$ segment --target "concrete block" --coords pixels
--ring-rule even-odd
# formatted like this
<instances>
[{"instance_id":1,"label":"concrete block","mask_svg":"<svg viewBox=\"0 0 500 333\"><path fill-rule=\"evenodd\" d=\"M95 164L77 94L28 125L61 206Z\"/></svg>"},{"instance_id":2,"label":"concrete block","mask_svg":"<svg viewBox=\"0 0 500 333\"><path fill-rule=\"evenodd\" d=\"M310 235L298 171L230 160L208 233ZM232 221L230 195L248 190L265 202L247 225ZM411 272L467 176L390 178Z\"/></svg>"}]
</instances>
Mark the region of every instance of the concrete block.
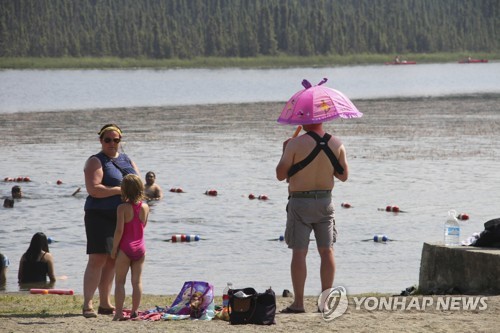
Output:
<instances>
[{"instance_id":1,"label":"concrete block","mask_svg":"<svg viewBox=\"0 0 500 333\"><path fill-rule=\"evenodd\" d=\"M456 246L452 247L441 244L434 244L424 243L423 245L420 269L419 284L419 291L425 294L448 294L452 293L469 294L473 294L496 295L500 294L500 248L481 248L469 246Z\"/></svg>"}]
</instances>

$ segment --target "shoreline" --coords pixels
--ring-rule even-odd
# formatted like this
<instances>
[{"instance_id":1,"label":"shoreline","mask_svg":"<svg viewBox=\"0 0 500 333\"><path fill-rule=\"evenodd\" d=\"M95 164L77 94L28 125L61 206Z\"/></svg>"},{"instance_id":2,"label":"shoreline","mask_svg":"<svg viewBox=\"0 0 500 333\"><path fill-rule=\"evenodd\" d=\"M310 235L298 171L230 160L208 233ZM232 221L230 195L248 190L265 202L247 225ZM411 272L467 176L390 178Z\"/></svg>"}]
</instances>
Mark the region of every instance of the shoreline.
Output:
<instances>
[{"instance_id":1,"label":"shoreline","mask_svg":"<svg viewBox=\"0 0 500 333\"><path fill-rule=\"evenodd\" d=\"M212 333L224 331L243 333L248 332L302 332L306 330L316 332L334 332L338 331L353 332L443 332L447 333L475 331L480 332L496 332L498 327L496 315L500 310L500 296L478 296L448 295L439 300L440 295L424 299L424 296L400 296L392 306L381 306L383 299L393 302L385 296L348 296L348 304L345 312L336 318L324 320L323 314L316 312L316 297L305 297L306 314L282 314L278 312L292 302L291 298L276 297L277 309L275 319L277 324L268 326L250 325L231 325L226 321L215 319L208 321L193 320L155 321L132 321L112 322L112 316L100 315L96 318L86 319L81 314L81 306L82 296L38 295L24 295L0 294L0 315L5 332L31 332L43 329L50 332L86 332L91 331L112 333L127 330L144 330L148 332L163 332L167 330L178 332L202 331L206 333ZM156 296L144 295L140 310L154 309L156 305L161 306L168 301L171 302L175 296ZM475 301L478 306L474 308L463 309L463 304L468 299ZM130 294L125 300L125 308L130 307ZM216 296L214 304L220 304L221 298ZM451 306L452 302L459 305Z\"/></svg>"},{"instance_id":2,"label":"shoreline","mask_svg":"<svg viewBox=\"0 0 500 333\"><path fill-rule=\"evenodd\" d=\"M364 65L383 65L387 62L393 62L394 54L351 54L346 55L310 56L306 57L292 56L264 56L243 58L235 57L196 57L192 59L160 59L138 58L102 57L20 57L0 57L0 69L128 69L149 68L153 69L206 68L236 68L259 69L309 67L330 67ZM490 63L500 60L500 52L455 52L449 53L441 52L439 53L409 53L400 55L403 59L423 64L438 63L456 63L471 56L476 59L488 59Z\"/></svg>"}]
</instances>

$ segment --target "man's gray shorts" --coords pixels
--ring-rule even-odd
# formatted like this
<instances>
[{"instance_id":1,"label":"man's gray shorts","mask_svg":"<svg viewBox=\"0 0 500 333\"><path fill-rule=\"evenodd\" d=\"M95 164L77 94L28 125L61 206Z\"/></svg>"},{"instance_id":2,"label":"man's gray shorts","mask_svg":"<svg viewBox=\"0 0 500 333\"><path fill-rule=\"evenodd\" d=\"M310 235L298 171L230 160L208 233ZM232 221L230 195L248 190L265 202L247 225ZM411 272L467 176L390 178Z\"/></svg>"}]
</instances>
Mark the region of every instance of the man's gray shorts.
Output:
<instances>
[{"instance_id":1,"label":"man's gray shorts","mask_svg":"<svg viewBox=\"0 0 500 333\"><path fill-rule=\"evenodd\" d=\"M336 241L337 233L335 226L334 207L332 200L331 195L307 195L307 193L325 193L325 191L312 191L304 192L292 193L287 206L287 223L285 233L285 240L289 248L296 249L307 249L309 245L310 231L314 230L317 247L332 247Z\"/></svg>"}]
</instances>

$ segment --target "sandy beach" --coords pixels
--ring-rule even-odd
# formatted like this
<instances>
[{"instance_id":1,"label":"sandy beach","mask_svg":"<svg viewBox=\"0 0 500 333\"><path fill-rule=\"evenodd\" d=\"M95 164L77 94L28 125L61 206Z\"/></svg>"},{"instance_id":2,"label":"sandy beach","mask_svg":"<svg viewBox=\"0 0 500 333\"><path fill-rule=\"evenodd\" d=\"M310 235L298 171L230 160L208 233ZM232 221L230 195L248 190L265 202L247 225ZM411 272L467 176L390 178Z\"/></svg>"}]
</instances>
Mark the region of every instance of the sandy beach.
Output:
<instances>
[{"instance_id":1,"label":"sandy beach","mask_svg":"<svg viewBox=\"0 0 500 333\"><path fill-rule=\"evenodd\" d=\"M62 313L25 315L21 313L13 314L9 312L9 295L1 295L0 300L0 315L3 332L103 332L112 333L140 331L149 332L199 332L212 333L225 331L232 332L387 332L498 332L498 320L497 316L500 310L500 296L490 296L485 299L488 309L480 310L448 310L438 309L435 301L433 306L428 306L423 310L416 308L409 310L396 310L392 311L366 309L362 306L357 307L352 297L349 297L349 305L346 312L341 316L330 321L323 320L322 314L314 312L316 308L316 297L306 297L306 314L276 314L276 325L267 326L251 325L231 325L227 322L221 320L201 321L191 320L169 321L134 321L112 322L112 316L100 316L94 319L85 319L76 308L80 305L80 297L74 297L74 306L75 310ZM60 297L67 296L45 295L46 301L40 309L60 301ZM290 298L277 297L277 309L282 309L290 303ZM141 309L154 308L154 304L142 304ZM414 297L399 298L409 304ZM377 295L377 298L390 296L383 296ZM452 297L461 297L459 294ZM436 301L437 296L432 297Z\"/></svg>"}]
</instances>

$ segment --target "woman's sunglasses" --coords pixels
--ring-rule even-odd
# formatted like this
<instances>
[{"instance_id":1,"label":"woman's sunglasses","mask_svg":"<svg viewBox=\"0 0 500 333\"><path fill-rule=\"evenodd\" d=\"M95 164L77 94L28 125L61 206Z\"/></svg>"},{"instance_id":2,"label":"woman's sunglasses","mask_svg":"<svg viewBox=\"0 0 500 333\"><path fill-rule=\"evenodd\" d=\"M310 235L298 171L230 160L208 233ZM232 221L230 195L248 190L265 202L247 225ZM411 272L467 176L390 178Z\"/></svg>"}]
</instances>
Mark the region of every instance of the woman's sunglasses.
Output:
<instances>
[{"instance_id":1,"label":"woman's sunglasses","mask_svg":"<svg viewBox=\"0 0 500 333\"><path fill-rule=\"evenodd\" d=\"M121 139L119 138L113 138L115 139L109 138L105 138L103 141L106 143L110 143L112 140L114 143L118 143L116 144L120 143Z\"/></svg>"}]
</instances>

